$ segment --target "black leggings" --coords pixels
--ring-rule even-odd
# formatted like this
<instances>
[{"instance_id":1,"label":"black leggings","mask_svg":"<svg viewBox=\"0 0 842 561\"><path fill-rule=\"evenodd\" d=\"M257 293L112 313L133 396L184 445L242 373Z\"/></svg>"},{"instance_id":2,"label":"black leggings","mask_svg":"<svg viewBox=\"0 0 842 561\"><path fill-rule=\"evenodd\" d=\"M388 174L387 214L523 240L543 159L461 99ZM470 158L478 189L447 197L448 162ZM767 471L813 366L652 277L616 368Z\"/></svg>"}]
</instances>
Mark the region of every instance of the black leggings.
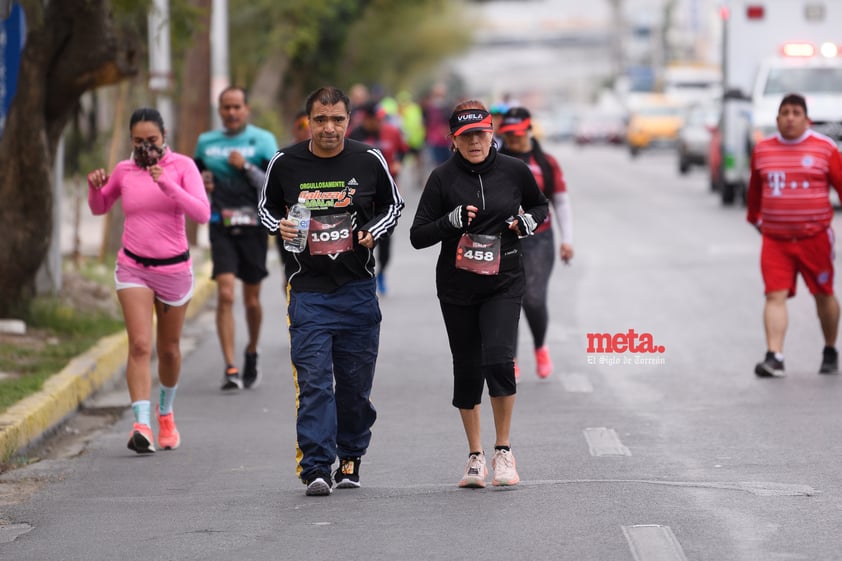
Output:
<instances>
[{"instance_id":1,"label":"black leggings","mask_svg":"<svg viewBox=\"0 0 842 561\"><path fill-rule=\"evenodd\" d=\"M452 405L460 409L472 409L481 402L484 384L488 382L489 396L494 397L503 397L516 394L516 383L514 373L514 358L521 302L519 297L501 296L494 297L479 304L463 306L440 302L453 360L454 387Z\"/></svg>"},{"instance_id":2,"label":"black leggings","mask_svg":"<svg viewBox=\"0 0 842 561\"><path fill-rule=\"evenodd\" d=\"M542 232L521 240L521 246L525 276L526 288L523 300L523 310L533 337L534 348L538 349L544 345L549 321L549 315L547 302L548 286L556 256L552 229Z\"/></svg>"}]
</instances>

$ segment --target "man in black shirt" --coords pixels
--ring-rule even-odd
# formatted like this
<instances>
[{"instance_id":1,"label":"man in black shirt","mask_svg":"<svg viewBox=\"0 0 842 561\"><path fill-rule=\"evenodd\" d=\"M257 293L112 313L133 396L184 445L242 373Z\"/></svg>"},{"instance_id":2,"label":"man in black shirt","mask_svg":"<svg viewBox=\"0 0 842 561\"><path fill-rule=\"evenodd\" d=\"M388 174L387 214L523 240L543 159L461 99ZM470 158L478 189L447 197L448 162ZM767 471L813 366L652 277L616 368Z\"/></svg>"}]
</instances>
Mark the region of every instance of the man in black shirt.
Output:
<instances>
[{"instance_id":1,"label":"man in black shirt","mask_svg":"<svg viewBox=\"0 0 842 561\"><path fill-rule=\"evenodd\" d=\"M376 412L369 399L378 349L381 314L376 294L374 252L375 243L392 233L404 205L381 151L345 137L349 119L349 100L341 90L326 86L313 92L305 102L311 129L311 142L295 144L279 152L270 163L259 207L260 221L269 231L280 235L283 240L292 240L298 231L294 223L284 218L291 206L304 197L311 216L307 246L302 253L290 253L285 264L289 295L288 313L293 370L298 390L297 403L298 475L307 486L307 495L330 495L332 466L338 455L339 467L332 476L337 488L359 488L359 463L369 444Z\"/></svg>"}]
</instances>

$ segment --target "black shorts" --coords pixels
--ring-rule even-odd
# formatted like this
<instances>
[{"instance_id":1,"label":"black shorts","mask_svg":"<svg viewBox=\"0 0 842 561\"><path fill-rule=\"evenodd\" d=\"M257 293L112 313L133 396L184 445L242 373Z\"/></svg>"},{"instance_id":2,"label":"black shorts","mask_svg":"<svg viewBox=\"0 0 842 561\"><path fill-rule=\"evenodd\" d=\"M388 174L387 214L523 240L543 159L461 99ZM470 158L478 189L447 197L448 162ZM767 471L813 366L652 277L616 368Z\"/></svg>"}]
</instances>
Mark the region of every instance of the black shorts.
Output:
<instances>
[{"instance_id":1,"label":"black shorts","mask_svg":"<svg viewBox=\"0 0 842 561\"><path fill-rule=\"evenodd\" d=\"M209 233L213 265L212 278L225 273L232 273L243 282L249 284L256 284L262 281L268 274L266 263L268 243L268 233L260 227L227 227L220 224L210 224Z\"/></svg>"}]
</instances>

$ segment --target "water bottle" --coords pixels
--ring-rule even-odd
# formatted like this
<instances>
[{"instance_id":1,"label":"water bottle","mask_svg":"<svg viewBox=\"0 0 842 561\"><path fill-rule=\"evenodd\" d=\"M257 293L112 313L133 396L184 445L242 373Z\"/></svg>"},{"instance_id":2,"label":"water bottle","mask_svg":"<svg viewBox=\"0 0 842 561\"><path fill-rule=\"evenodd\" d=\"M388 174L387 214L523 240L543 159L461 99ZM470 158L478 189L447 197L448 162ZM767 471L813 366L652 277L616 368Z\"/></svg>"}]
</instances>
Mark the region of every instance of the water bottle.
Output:
<instances>
[{"instance_id":1,"label":"water bottle","mask_svg":"<svg viewBox=\"0 0 842 561\"><path fill-rule=\"evenodd\" d=\"M297 236L292 240L284 240L284 249L293 253L300 253L305 249L308 235L310 218L310 211L306 206L306 200L303 198L299 198L297 203L290 210L287 219L296 223L298 230Z\"/></svg>"}]
</instances>

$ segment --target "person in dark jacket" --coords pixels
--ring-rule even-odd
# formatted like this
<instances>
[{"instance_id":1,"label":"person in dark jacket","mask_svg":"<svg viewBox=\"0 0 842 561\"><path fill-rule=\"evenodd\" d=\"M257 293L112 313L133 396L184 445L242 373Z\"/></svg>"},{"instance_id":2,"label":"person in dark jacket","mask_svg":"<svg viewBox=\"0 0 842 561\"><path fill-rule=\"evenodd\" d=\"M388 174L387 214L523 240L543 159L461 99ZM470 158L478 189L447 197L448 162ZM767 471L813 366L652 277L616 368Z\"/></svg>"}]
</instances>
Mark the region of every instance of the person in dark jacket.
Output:
<instances>
[{"instance_id":1,"label":"person in dark jacket","mask_svg":"<svg viewBox=\"0 0 842 561\"><path fill-rule=\"evenodd\" d=\"M519 239L531 235L547 216L548 202L527 165L518 159L499 154L494 145L491 115L480 101L470 100L457 105L449 119L453 156L432 171L422 194L410 232L411 243L417 250L441 243L436 270L437 292L453 359L454 388L452 404L459 409L469 448L469 457L459 487L485 488L487 472L480 431L480 405L484 386L487 382L496 431L495 450L492 462L492 485L514 485L520 482L509 438L516 391L514 362L519 316L525 283Z\"/></svg>"},{"instance_id":2,"label":"person in dark jacket","mask_svg":"<svg viewBox=\"0 0 842 561\"><path fill-rule=\"evenodd\" d=\"M279 151L271 161L258 209L263 226L283 240L293 240L299 231L296 223L288 219L288 209L303 198L311 213L307 245L302 253L288 253L286 263L290 351L296 388L298 465L297 471L310 496L330 495L332 488L351 489L360 487L359 464L369 445L376 412L370 399L379 347L381 313L376 292L374 248L377 242L392 234L404 205L382 153L376 148L345 137L350 115L348 97L336 87L322 87L312 92L305 102L311 129L311 141L294 144ZM331 479L330 471L338 455L339 464Z\"/></svg>"}]
</instances>

